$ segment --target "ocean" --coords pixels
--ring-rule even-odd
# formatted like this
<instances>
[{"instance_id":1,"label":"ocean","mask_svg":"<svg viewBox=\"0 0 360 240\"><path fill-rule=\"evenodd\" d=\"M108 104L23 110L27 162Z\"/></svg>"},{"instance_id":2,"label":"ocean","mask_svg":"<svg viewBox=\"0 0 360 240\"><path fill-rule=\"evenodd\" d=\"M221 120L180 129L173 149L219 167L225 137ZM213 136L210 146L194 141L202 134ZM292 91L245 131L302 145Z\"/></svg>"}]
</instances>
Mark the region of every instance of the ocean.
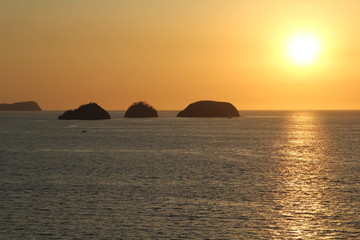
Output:
<instances>
[{"instance_id":1,"label":"ocean","mask_svg":"<svg viewBox=\"0 0 360 240\"><path fill-rule=\"evenodd\" d=\"M56 120L62 112L45 111L41 112L0 112L0 239L360 239L360 111L240 111L242 118L176 118L176 111L159 111L159 118L147 119L124 119L122 111L109 111L113 119L96 121Z\"/></svg>"}]
</instances>

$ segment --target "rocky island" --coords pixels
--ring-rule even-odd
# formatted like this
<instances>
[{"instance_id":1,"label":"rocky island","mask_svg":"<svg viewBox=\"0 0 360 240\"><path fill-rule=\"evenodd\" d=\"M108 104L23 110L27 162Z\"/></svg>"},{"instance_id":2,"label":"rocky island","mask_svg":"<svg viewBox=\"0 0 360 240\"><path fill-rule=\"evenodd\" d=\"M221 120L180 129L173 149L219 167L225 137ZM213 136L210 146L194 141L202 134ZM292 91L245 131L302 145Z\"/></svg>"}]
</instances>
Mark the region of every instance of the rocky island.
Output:
<instances>
[{"instance_id":1,"label":"rocky island","mask_svg":"<svg viewBox=\"0 0 360 240\"><path fill-rule=\"evenodd\" d=\"M226 102L208 101L199 101L191 104L187 106L184 110L180 111L177 115L177 117L238 117L240 116L237 109L230 103Z\"/></svg>"},{"instance_id":2,"label":"rocky island","mask_svg":"<svg viewBox=\"0 0 360 240\"><path fill-rule=\"evenodd\" d=\"M40 107L36 102L32 101L28 101L26 102L19 102L11 104L0 104L0 111L42 111Z\"/></svg>"},{"instance_id":3,"label":"rocky island","mask_svg":"<svg viewBox=\"0 0 360 240\"><path fill-rule=\"evenodd\" d=\"M58 117L58 119L63 120L94 120L109 119L111 118L108 112L98 105L99 104L93 103L89 103L87 104L81 105L80 107L74 110L68 110Z\"/></svg>"},{"instance_id":4,"label":"rocky island","mask_svg":"<svg viewBox=\"0 0 360 240\"><path fill-rule=\"evenodd\" d=\"M141 101L133 104L128 108L124 116L124 117L129 118L143 118L154 117L158 117L158 115L157 110L150 105L145 102Z\"/></svg>"}]
</instances>

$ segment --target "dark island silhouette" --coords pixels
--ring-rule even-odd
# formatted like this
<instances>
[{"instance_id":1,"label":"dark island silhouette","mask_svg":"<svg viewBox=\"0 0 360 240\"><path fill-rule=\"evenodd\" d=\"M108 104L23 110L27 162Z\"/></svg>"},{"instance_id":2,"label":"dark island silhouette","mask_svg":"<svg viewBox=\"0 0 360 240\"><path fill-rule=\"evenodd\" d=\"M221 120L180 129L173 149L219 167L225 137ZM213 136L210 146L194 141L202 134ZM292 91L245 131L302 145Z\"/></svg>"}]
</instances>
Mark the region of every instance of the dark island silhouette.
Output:
<instances>
[{"instance_id":1,"label":"dark island silhouette","mask_svg":"<svg viewBox=\"0 0 360 240\"><path fill-rule=\"evenodd\" d=\"M184 110L180 111L177 115L177 117L240 117L238 111L231 103L225 102L210 101L206 100L207 101L200 101L192 103L185 108Z\"/></svg>"},{"instance_id":2,"label":"dark island silhouette","mask_svg":"<svg viewBox=\"0 0 360 240\"><path fill-rule=\"evenodd\" d=\"M111 117L108 112L98 105L99 104L93 103L90 103L82 105L80 107L74 110L68 110L58 117L59 120L93 120L110 119Z\"/></svg>"},{"instance_id":3,"label":"dark island silhouette","mask_svg":"<svg viewBox=\"0 0 360 240\"><path fill-rule=\"evenodd\" d=\"M143 101L139 101L132 104L127 110L124 116L124 117L129 118L141 118L158 117L158 115L157 110L150 105Z\"/></svg>"},{"instance_id":4,"label":"dark island silhouette","mask_svg":"<svg viewBox=\"0 0 360 240\"><path fill-rule=\"evenodd\" d=\"M0 111L42 111L42 110L38 104L36 102L32 101L28 101L26 102L18 102L10 104L5 104L7 103L1 104L0 105Z\"/></svg>"}]
</instances>

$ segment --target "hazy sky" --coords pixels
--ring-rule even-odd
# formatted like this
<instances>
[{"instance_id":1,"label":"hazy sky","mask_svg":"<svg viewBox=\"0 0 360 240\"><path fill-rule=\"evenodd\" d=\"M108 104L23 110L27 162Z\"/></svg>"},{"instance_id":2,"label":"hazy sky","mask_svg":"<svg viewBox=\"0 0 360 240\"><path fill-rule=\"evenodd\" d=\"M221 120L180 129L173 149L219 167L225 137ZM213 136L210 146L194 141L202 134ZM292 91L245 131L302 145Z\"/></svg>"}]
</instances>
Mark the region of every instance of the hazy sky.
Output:
<instances>
[{"instance_id":1,"label":"hazy sky","mask_svg":"<svg viewBox=\"0 0 360 240\"><path fill-rule=\"evenodd\" d=\"M281 0L217 0L75 0L0 0L0 102L10 102L36 100L43 109L70 109L91 101L96 102L106 109L125 109L134 101L145 100L158 109L182 109L192 102L206 99L232 102L238 109L360 109L360 1L356 0L305 0L301 1ZM322 46L319 58L312 65L300 66L289 61L285 50L291 35L302 32L310 33L317 37Z\"/></svg>"}]
</instances>

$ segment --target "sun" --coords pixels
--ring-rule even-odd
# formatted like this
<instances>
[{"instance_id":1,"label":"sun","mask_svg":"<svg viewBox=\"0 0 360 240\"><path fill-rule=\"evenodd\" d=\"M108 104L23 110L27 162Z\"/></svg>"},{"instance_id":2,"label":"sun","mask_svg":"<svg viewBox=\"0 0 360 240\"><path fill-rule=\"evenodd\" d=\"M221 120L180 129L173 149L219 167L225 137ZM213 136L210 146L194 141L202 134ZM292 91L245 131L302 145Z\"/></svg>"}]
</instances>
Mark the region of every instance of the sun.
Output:
<instances>
[{"instance_id":1,"label":"sun","mask_svg":"<svg viewBox=\"0 0 360 240\"><path fill-rule=\"evenodd\" d=\"M292 37L287 46L287 52L288 56L292 62L293 62L300 65L308 65L314 63L318 56L320 52L320 44L318 40L314 35L308 34L299 34Z\"/></svg>"}]
</instances>

